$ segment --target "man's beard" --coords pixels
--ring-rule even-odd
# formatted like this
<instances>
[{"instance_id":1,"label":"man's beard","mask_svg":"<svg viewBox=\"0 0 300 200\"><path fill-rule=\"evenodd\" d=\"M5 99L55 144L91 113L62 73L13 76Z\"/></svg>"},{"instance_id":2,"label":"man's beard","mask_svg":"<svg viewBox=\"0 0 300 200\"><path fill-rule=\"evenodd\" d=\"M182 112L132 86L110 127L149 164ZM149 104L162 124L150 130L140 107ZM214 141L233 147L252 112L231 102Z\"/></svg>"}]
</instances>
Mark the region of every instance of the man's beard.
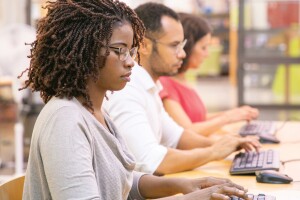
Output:
<instances>
[{"instance_id":1,"label":"man's beard","mask_svg":"<svg viewBox=\"0 0 300 200\"><path fill-rule=\"evenodd\" d=\"M163 59L159 54L157 50L157 48L153 48L152 52L149 58L149 63L152 69L152 71L156 77L165 76L173 76L179 73L177 69L176 72L170 71L169 72L165 71L161 71L158 69L162 69L164 68L159 68L156 66L167 66Z\"/></svg>"}]
</instances>

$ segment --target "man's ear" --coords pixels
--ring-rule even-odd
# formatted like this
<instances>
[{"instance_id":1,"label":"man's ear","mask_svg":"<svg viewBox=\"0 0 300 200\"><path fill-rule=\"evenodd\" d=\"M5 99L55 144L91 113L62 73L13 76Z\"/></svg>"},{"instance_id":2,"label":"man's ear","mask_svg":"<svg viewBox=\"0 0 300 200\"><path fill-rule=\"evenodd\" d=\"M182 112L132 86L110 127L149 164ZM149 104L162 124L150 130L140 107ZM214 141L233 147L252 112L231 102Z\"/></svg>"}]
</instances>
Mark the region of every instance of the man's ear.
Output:
<instances>
[{"instance_id":1,"label":"man's ear","mask_svg":"<svg viewBox=\"0 0 300 200\"><path fill-rule=\"evenodd\" d=\"M147 55L151 54L153 46L153 44L151 40L147 38L144 38L142 43L139 49L139 53L142 55Z\"/></svg>"}]
</instances>

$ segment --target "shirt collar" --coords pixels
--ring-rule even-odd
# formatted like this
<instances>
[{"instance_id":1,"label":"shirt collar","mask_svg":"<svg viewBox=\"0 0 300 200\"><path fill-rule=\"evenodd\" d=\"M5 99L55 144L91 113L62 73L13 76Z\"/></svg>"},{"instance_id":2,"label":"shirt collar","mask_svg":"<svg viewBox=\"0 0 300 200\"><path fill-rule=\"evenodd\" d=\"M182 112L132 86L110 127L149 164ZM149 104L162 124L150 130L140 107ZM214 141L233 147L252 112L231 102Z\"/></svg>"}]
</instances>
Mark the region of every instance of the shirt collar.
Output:
<instances>
[{"instance_id":1,"label":"shirt collar","mask_svg":"<svg viewBox=\"0 0 300 200\"><path fill-rule=\"evenodd\" d=\"M132 73L139 81L139 82L142 86L144 88L147 90L152 91L158 91L162 90L162 86L160 82L158 81L155 83L150 75L142 66L138 65L138 63L135 63L135 65L132 70L134 72Z\"/></svg>"}]
</instances>

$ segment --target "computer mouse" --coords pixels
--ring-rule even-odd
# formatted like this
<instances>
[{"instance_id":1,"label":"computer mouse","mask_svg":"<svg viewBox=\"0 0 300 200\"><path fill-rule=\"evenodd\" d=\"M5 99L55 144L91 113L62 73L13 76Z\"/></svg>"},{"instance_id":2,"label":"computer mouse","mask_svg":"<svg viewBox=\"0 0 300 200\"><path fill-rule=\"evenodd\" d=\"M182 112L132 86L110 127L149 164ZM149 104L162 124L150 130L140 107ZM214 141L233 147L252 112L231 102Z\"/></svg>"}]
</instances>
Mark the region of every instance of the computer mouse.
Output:
<instances>
[{"instance_id":1,"label":"computer mouse","mask_svg":"<svg viewBox=\"0 0 300 200\"><path fill-rule=\"evenodd\" d=\"M261 171L257 171L256 174L256 178L257 182L263 183L280 184L287 184L293 181L293 179L287 175L286 175L274 170L263 170Z\"/></svg>"},{"instance_id":2,"label":"computer mouse","mask_svg":"<svg viewBox=\"0 0 300 200\"><path fill-rule=\"evenodd\" d=\"M271 134L259 134L258 137L259 135L259 139L261 143L280 143L280 142L276 137L275 135Z\"/></svg>"}]
</instances>

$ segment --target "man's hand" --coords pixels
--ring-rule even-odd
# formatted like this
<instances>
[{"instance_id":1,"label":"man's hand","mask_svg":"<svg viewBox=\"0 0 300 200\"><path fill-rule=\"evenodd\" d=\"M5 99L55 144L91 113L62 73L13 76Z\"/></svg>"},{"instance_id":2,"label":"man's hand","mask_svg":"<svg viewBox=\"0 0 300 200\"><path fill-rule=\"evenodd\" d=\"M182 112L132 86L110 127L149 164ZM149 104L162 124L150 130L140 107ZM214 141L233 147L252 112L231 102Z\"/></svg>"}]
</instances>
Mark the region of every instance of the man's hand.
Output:
<instances>
[{"instance_id":1,"label":"man's hand","mask_svg":"<svg viewBox=\"0 0 300 200\"><path fill-rule=\"evenodd\" d=\"M226 135L222 137L222 138L215 142L216 143L210 147L213 149L215 159L218 160L223 159L230 155L232 153L242 148L246 150L247 151L251 151L253 150L258 151L261 146L260 141L259 143L258 137L254 136L250 137L244 137L244 138L237 135Z\"/></svg>"},{"instance_id":2,"label":"man's hand","mask_svg":"<svg viewBox=\"0 0 300 200\"><path fill-rule=\"evenodd\" d=\"M244 137L240 138L240 147L244 149L246 149L244 150L248 152L250 151L254 151L258 152L261 147L261 143L259 141L259 137L257 136L246 136L248 137Z\"/></svg>"}]
</instances>

